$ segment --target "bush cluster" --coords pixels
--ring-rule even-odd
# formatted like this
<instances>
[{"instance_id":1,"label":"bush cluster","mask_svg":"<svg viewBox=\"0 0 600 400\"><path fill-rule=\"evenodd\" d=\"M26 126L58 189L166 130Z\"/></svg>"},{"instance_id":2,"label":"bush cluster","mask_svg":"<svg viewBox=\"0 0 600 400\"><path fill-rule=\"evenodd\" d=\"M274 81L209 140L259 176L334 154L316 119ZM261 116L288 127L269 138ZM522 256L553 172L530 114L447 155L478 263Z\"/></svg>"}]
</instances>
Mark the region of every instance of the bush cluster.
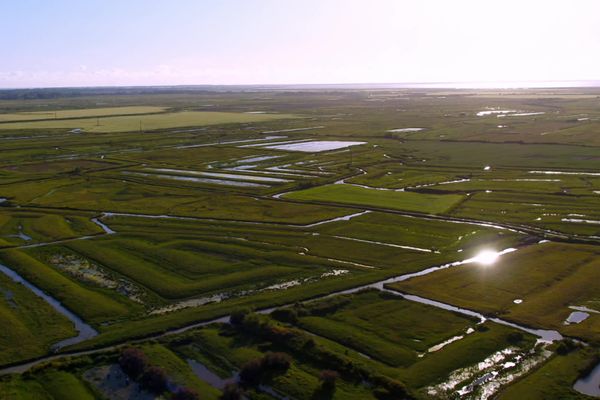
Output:
<instances>
[{"instance_id":1,"label":"bush cluster","mask_svg":"<svg viewBox=\"0 0 600 400\"><path fill-rule=\"evenodd\" d=\"M124 349L121 353L118 361L121 368L131 379L138 381L141 387L150 392L159 395L168 390L169 382L167 374L161 367L157 366L151 365L145 353L139 348L130 347ZM173 394L172 399L177 400L199 400L198 394L190 388L180 388Z\"/></svg>"},{"instance_id":2,"label":"bush cluster","mask_svg":"<svg viewBox=\"0 0 600 400\"><path fill-rule=\"evenodd\" d=\"M250 360L243 366L240 372L240 378L243 383L249 385L256 385L260 384L262 380L273 375L285 373L289 368L291 364L290 358L287 354L279 352L268 352L261 358Z\"/></svg>"},{"instance_id":3,"label":"bush cluster","mask_svg":"<svg viewBox=\"0 0 600 400\"><path fill-rule=\"evenodd\" d=\"M245 312L236 318L235 329L270 341L289 350L293 353L301 354L305 357L311 359L314 363L345 377L356 382L368 381L378 387L376 391L382 399L408 399L412 398L402 383L382 375L375 373L370 369L354 362L350 359L330 350L325 347L316 345L314 339L304 332L297 329L280 326L264 316L249 312ZM263 359L256 359L249 362L243 367L240 373L240 377L245 384L257 384L264 378ZM319 307L315 310L307 310L300 307L293 307L298 316L308 311L311 315L313 311L320 313L328 309L339 307L343 304L343 300L333 302L324 307ZM287 317L291 316L287 312L279 315ZM285 355L288 361L289 356Z\"/></svg>"}]
</instances>

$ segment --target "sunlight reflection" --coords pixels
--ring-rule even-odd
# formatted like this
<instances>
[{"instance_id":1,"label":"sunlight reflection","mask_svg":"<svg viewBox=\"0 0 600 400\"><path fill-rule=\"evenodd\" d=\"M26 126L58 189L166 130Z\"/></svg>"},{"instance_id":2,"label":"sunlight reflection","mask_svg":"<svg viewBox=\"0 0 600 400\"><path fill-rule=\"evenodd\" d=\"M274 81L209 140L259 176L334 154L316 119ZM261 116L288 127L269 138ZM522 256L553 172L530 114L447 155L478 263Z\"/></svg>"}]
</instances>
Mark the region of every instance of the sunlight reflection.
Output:
<instances>
[{"instance_id":1,"label":"sunlight reflection","mask_svg":"<svg viewBox=\"0 0 600 400\"><path fill-rule=\"evenodd\" d=\"M491 265L495 263L499 257L500 253L493 250L482 250L471 260L474 262L479 263L483 265Z\"/></svg>"}]
</instances>

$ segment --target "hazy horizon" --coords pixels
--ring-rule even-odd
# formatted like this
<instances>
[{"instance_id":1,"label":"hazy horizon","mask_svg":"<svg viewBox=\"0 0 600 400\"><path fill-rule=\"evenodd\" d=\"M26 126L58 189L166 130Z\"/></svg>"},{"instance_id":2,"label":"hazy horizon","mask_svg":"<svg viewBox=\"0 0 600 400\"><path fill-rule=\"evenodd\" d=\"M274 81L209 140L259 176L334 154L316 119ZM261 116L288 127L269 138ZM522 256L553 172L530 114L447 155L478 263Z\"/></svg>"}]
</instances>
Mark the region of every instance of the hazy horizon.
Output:
<instances>
[{"instance_id":1,"label":"hazy horizon","mask_svg":"<svg viewBox=\"0 0 600 400\"><path fill-rule=\"evenodd\" d=\"M509 87L516 82L527 87L540 82L600 81L600 58L597 51L600 34L600 2L584 0L567 3L556 1L504 1L501 6L482 6L480 2L465 0L451 3L440 1L402 1L380 0L367 3L358 0L300 1L279 2L272 0L179 1L175 3L135 0L124 2L91 0L84 2L69 0L50 2L27 0L0 5L4 23L0 28L0 45L4 52L0 65L0 88L215 85L303 85L465 83L480 83L482 87Z\"/></svg>"},{"instance_id":2,"label":"hazy horizon","mask_svg":"<svg viewBox=\"0 0 600 400\"><path fill-rule=\"evenodd\" d=\"M537 89L600 88L600 80L573 80L571 81L538 81L494 82L408 82L371 83L367 82L343 83L299 83L263 84L259 83L251 84L178 84L172 85L168 84L130 85L125 84L119 85L106 85L44 86L0 87L0 91L5 90L34 90L57 89L76 89L145 88L172 88L176 89L193 88L236 88L277 89L380 89L454 89L458 90L479 89L483 90Z\"/></svg>"}]
</instances>

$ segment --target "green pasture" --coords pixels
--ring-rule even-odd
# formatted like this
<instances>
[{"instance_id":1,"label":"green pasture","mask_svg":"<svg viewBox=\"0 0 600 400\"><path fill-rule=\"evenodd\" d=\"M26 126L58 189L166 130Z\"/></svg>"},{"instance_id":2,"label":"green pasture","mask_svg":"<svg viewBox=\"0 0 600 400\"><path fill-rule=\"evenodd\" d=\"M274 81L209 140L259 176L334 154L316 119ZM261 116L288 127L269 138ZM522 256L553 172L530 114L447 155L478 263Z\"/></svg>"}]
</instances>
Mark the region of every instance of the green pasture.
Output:
<instances>
[{"instance_id":1,"label":"green pasture","mask_svg":"<svg viewBox=\"0 0 600 400\"><path fill-rule=\"evenodd\" d=\"M416 303L409 302L395 296L374 291L369 291L346 298L337 297L307 306L307 316L299 318L298 325L311 332L326 337L351 348L364 353L373 358L392 366L409 366L417 361L419 353L426 353L429 348L450 338L459 335L476 324L476 320ZM320 311L321 309L334 311Z\"/></svg>"},{"instance_id":2,"label":"green pasture","mask_svg":"<svg viewBox=\"0 0 600 400\"><path fill-rule=\"evenodd\" d=\"M460 202L464 196L456 195L445 195L425 194L410 192L383 191L348 185L326 185L287 194L283 197L289 199L303 201L317 201L330 203L349 204L369 207L370 206L379 208L409 211L416 211L431 214L443 213Z\"/></svg>"},{"instance_id":3,"label":"green pasture","mask_svg":"<svg viewBox=\"0 0 600 400\"><path fill-rule=\"evenodd\" d=\"M74 327L68 319L56 311L47 303L21 284L16 283L0 272L0 318L3 327L0 333L0 365L41 356L49 352L52 345L64 339L77 335Z\"/></svg>"},{"instance_id":4,"label":"green pasture","mask_svg":"<svg viewBox=\"0 0 600 400\"><path fill-rule=\"evenodd\" d=\"M310 400L318 396L320 385L318 378L320 370L319 365L294 353L273 344L261 343L251 336L233 332L225 328L211 327L194 331L194 335L189 335L188 343L181 345L176 340L172 346L174 351L183 357L196 360L204 364L213 372L223 378L229 378L234 371L238 371L246 362L262 356L268 351L284 351L289 353L293 358L292 364L289 370L283 374L275 376L268 381L268 385L277 391L298 399ZM369 387L358 382L349 381L345 379L337 379L335 390L330 398L337 399L374 399ZM254 390L250 390L251 396L254 397Z\"/></svg>"},{"instance_id":5,"label":"green pasture","mask_svg":"<svg viewBox=\"0 0 600 400\"><path fill-rule=\"evenodd\" d=\"M65 109L42 111L37 111L14 113L0 113L0 123L39 120L68 119L71 118L102 117L118 115L145 114L165 112L166 108L162 107L144 106L127 106L125 107L110 107L98 108L76 109Z\"/></svg>"},{"instance_id":6,"label":"green pasture","mask_svg":"<svg viewBox=\"0 0 600 400\"><path fill-rule=\"evenodd\" d=\"M440 271L424 276L393 284L393 288L431 298L451 304L492 314L527 325L559 330L563 333L596 341L600 339L599 333L600 319L595 313L591 313L589 318L579 324L567 325L562 324L572 311L568 306L587 306L599 310L597 293L599 289L598 251L594 246L546 243L529 246L501 257L496 263L489 265L474 263ZM514 303L517 299L523 300L520 304Z\"/></svg>"},{"instance_id":7,"label":"green pasture","mask_svg":"<svg viewBox=\"0 0 600 400\"><path fill-rule=\"evenodd\" d=\"M129 116L108 116L100 118L81 118L58 120L49 120L29 122L9 122L0 124L0 130L63 129L81 129L86 133L121 132L137 132L161 129L241 123L251 123L290 118L296 118L296 116L288 114L252 114L221 112L199 111L180 111L182 112L133 115Z\"/></svg>"}]
</instances>

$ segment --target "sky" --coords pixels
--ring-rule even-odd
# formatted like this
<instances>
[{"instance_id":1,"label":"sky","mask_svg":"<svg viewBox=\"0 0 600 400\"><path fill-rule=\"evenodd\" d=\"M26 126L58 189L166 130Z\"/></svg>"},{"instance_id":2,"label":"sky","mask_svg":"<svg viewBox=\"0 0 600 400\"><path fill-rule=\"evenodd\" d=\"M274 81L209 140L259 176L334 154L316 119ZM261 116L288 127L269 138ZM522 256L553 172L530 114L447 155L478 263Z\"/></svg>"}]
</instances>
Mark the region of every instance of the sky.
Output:
<instances>
[{"instance_id":1,"label":"sky","mask_svg":"<svg viewBox=\"0 0 600 400\"><path fill-rule=\"evenodd\" d=\"M284 84L535 81L600 80L600 0L498 0L494 1L446 0L78 0L8 0L0 3L0 88L82 86L219 84Z\"/></svg>"}]
</instances>

